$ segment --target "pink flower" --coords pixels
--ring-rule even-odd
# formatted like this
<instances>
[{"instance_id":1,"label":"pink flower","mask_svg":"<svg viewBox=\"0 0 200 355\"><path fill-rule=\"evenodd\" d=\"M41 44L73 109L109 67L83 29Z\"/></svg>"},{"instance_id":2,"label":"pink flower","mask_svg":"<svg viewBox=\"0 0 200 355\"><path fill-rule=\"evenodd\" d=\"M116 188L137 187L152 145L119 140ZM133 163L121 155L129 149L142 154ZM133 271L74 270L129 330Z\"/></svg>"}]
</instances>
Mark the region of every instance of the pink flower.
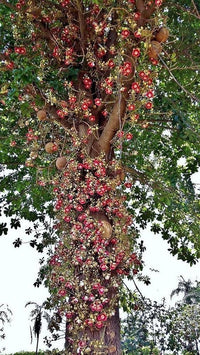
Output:
<instances>
[{"instance_id":1,"label":"pink flower","mask_svg":"<svg viewBox=\"0 0 200 355\"><path fill-rule=\"evenodd\" d=\"M104 313L102 313L97 316L97 321L106 321L107 319L107 315Z\"/></svg>"},{"instance_id":2,"label":"pink flower","mask_svg":"<svg viewBox=\"0 0 200 355\"><path fill-rule=\"evenodd\" d=\"M69 319L71 319L73 317L74 313L70 311L69 310L66 314L66 318Z\"/></svg>"},{"instance_id":3,"label":"pink flower","mask_svg":"<svg viewBox=\"0 0 200 355\"><path fill-rule=\"evenodd\" d=\"M106 271L108 268L106 264L101 264L100 267L102 271Z\"/></svg>"},{"instance_id":4,"label":"pink flower","mask_svg":"<svg viewBox=\"0 0 200 355\"><path fill-rule=\"evenodd\" d=\"M100 289L98 288L101 287L100 283L95 283L97 284L93 284L92 288L98 290L96 289Z\"/></svg>"},{"instance_id":5,"label":"pink flower","mask_svg":"<svg viewBox=\"0 0 200 355\"><path fill-rule=\"evenodd\" d=\"M162 0L155 0L155 5L157 6L161 6L162 4Z\"/></svg>"},{"instance_id":6,"label":"pink flower","mask_svg":"<svg viewBox=\"0 0 200 355\"><path fill-rule=\"evenodd\" d=\"M86 325L90 327L93 326L94 321L91 319L86 319L85 322Z\"/></svg>"},{"instance_id":7,"label":"pink flower","mask_svg":"<svg viewBox=\"0 0 200 355\"><path fill-rule=\"evenodd\" d=\"M59 290L58 295L62 297L66 296L66 290L61 290L63 289Z\"/></svg>"},{"instance_id":8,"label":"pink flower","mask_svg":"<svg viewBox=\"0 0 200 355\"><path fill-rule=\"evenodd\" d=\"M98 293L101 295L103 295L105 291L105 288L102 286L98 288Z\"/></svg>"},{"instance_id":9,"label":"pink flower","mask_svg":"<svg viewBox=\"0 0 200 355\"><path fill-rule=\"evenodd\" d=\"M10 144L11 147L17 146L15 145L17 144L16 141L11 141Z\"/></svg>"},{"instance_id":10,"label":"pink flower","mask_svg":"<svg viewBox=\"0 0 200 355\"><path fill-rule=\"evenodd\" d=\"M97 329L101 329L104 325L102 321L97 321L95 324L95 325Z\"/></svg>"},{"instance_id":11,"label":"pink flower","mask_svg":"<svg viewBox=\"0 0 200 355\"><path fill-rule=\"evenodd\" d=\"M82 348L86 346L86 341L84 341L80 340L78 344L80 348L81 347Z\"/></svg>"},{"instance_id":12,"label":"pink flower","mask_svg":"<svg viewBox=\"0 0 200 355\"><path fill-rule=\"evenodd\" d=\"M72 283L68 281L65 283L65 287L68 288L70 288L71 290L72 286Z\"/></svg>"},{"instance_id":13,"label":"pink flower","mask_svg":"<svg viewBox=\"0 0 200 355\"><path fill-rule=\"evenodd\" d=\"M95 298L93 294L90 294L89 297L89 301L93 302Z\"/></svg>"}]
</instances>

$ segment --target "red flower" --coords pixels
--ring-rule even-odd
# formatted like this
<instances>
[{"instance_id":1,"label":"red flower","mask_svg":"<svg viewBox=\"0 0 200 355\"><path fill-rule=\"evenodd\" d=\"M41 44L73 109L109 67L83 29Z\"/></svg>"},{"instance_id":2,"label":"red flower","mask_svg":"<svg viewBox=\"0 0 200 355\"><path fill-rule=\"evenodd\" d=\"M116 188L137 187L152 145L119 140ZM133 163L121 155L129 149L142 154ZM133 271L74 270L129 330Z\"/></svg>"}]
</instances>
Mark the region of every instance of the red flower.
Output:
<instances>
[{"instance_id":1,"label":"red flower","mask_svg":"<svg viewBox=\"0 0 200 355\"><path fill-rule=\"evenodd\" d=\"M59 47L57 46L55 46L53 50L53 57L58 57L60 53L59 52Z\"/></svg>"},{"instance_id":2,"label":"red flower","mask_svg":"<svg viewBox=\"0 0 200 355\"><path fill-rule=\"evenodd\" d=\"M146 93L146 97L151 98L155 97L154 96L154 94L152 90L150 90Z\"/></svg>"},{"instance_id":3,"label":"red flower","mask_svg":"<svg viewBox=\"0 0 200 355\"><path fill-rule=\"evenodd\" d=\"M86 89L90 89L92 84L92 80L89 78L84 78L83 81L84 86Z\"/></svg>"},{"instance_id":4,"label":"red flower","mask_svg":"<svg viewBox=\"0 0 200 355\"><path fill-rule=\"evenodd\" d=\"M158 64L158 60L154 58L150 58L151 61L153 65L157 65Z\"/></svg>"},{"instance_id":5,"label":"red flower","mask_svg":"<svg viewBox=\"0 0 200 355\"><path fill-rule=\"evenodd\" d=\"M141 38L141 34L137 31L135 31L134 34L135 38Z\"/></svg>"},{"instance_id":6,"label":"red flower","mask_svg":"<svg viewBox=\"0 0 200 355\"><path fill-rule=\"evenodd\" d=\"M132 89L133 90L137 93L141 92L140 91L140 87L138 83L137 82L133 82L131 87Z\"/></svg>"},{"instance_id":7,"label":"red flower","mask_svg":"<svg viewBox=\"0 0 200 355\"><path fill-rule=\"evenodd\" d=\"M88 108L88 104L87 103L83 103L81 107L82 109L82 110L86 111Z\"/></svg>"},{"instance_id":8,"label":"red flower","mask_svg":"<svg viewBox=\"0 0 200 355\"><path fill-rule=\"evenodd\" d=\"M128 110L131 111L135 110L135 105L134 104L130 104L129 106L128 104Z\"/></svg>"},{"instance_id":9,"label":"red flower","mask_svg":"<svg viewBox=\"0 0 200 355\"><path fill-rule=\"evenodd\" d=\"M122 138L124 136L124 132L123 131L119 131L117 134L118 138Z\"/></svg>"},{"instance_id":10,"label":"red flower","mask_svg":"<svg viewBox=\"0 0 200 355\"><path fill-rule=\"evenodd\" d=\"M92 116L89 116L89 121L91 122L95 122L96 118L94 115L90 115Z\"/></svg>"},{"instance_id":11,"label":"red flower","mask_svg":"<svg viewBox=\"0 0 200 355\"><path fill-rule=\"evenodd\" d=\"M19 46L21 47L15 47L14 50L15 53L25 55L26 53L26 48L23 46Z\"/></svg>"},{"instance_id":12,"label":"red flower","mask_svg":"<svg viewBox=\"0 0 200 355\"><path fill-rule=\"evenodd\" d=\"M12 70L14 67L14 62L9 62L6 64L6 68L10 70Z\"/></svg>"},{"instance_id":13,"label":"red flower","mask_svg":"<svg viewBox=\"0 0 200 355\"><path fill-rule=\"evenodd\" d=\"M105 88L105 90L106 94L111 95L112 93L112 89L110 88Z\"/></svg>"},{"instance_id":14,"label":"red flower","mask_svg":"<svg viewBox=\"0 0 200 355\"><path fill-rule=\"evenodd\" d=\"M70 1L71 0L64 0L62 1L61 2L61 6L64 7L68 5Z\"/></svg>"},{"instance_id":15,"label":"red flower","mask_svg":"<svg viewBox=\"0 0 200 355\"><path fill-rule=\"evenodd\" d=\"M76 98L75 96L71 96L69 99L69 103L71 104L75 103L77 99Z\"/></svg>"},{"instance_id":16,"label":"red flower","mask_svg":"<svg viewBox=\"0 0 200 355\"><path fill-rule=\"evenodd\" d=\"M133 57L139 57L140 55L140 49L138 48L134 48L136 49L133 49L132 53Z\"/></svg>"},{"instance_id":17,"label":"red flower","mask_svg":"<svg viewBox=\"0 0 200 355\"><path fill-rule=\"evenodd\" d=\"M95 105L98 106L102 105L101 104L101 99L97 98L93 101L95 101Z\"/></svg>"},{"instance_id":18,"label":"red flower","mask_svg":"<svg viewBox=\"0 0 200 355\"><path fill-rule=\"evenodd\" d=\"M130 31L126 29L122 30L121 34L123 38L127 38L130 34Z\"/></svg>"},{"instance_id":19,"label":"red flower","mask_svg":"<svg viewBox=\"0 0 200 355\"><path fill-rule=\"evenodd\" d=\"M145 105L146 109L151 109L153 105L152 102L147 102Z\"/></svg>"},{"instance_id":20,"label":"red flower","mask_svg":"<svg viewBox=\"0 0 200 355\"><path fill-rule=\"evenodd\" d=\"M134 14L134 18L136 21L140 19L141 15L139 12L137 12Z\"/></svg>"},{"instance_id":21,"label":"red flower","mask_svg":"<svg viewBox=\"0 0 200 355\"><path fill-rule=\"evenodd\" d=\"M131 140L133 138L133 134L129 133L126 134L126 139L129 140Z\"/></svg>"},{"instance_id":22,"label":"red flower","mask_svg":"<svg viewBox=\"0 0 200 355\"><path fill-rule=\"evenodd\" d=\"M59 109L58 111L57 109L57 114L60 118L64 118L67 114L67 112Z\"/></svg>"},{"instance_id":23,"label":"red flower","mask_svg":"<svg viewBox=\"0 0 200 355\"><path fill-rule=\"evenodd\" d=\"M114 68L115 66L115 64L113 60L111 59L110 59L107 64L108 64L109 68Z\"/></svg>"},{"instance_id":24,"label":"red flower","mask_svg":"<svg viewBox=\"0 0 200 355\"><path fill-rule=\"evenodd\" d=\"M88 66L91 68L95 67L95 63L91 61L92 62L88 62Z\"/></svg>"}]
</instances>

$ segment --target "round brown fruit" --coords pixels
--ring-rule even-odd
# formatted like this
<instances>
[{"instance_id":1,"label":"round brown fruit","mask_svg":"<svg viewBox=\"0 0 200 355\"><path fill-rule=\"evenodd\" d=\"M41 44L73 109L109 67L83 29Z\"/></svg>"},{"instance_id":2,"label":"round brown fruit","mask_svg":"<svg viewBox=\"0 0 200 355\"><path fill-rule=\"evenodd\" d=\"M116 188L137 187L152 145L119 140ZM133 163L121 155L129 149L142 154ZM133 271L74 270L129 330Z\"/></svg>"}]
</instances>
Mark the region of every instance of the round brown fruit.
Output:
<instances>
[{"instance_id":1,"label":"round brown fruit","mask_svg":"<svg viewBox=\"0 0 200 355\"><path fill-rule=\"evenodd\" d=\"M37 118L41 121L43 121L47 119L47 115L45 110L39 110L37 113Z\"/></svg>"},{"instance_id":2,"label":"round brown fruit","mask_svg":"<svg viewBox=\"0 0 200 355\"><path fill-rule=\"evenodd\" d=\"M57 158L56 162L56 166L58 170L63 170L65 168L67 161L68 160L64 157L61 157Z\"/></svg>"},{"instance_id":3,"label":"round brown fruit","mask_svg":"<svg viewBox=\"0 0 200 355\"><path fill-rule=\"evenodd\" d=\"M161 42L166 42L169 36L169 31L166 27L162 27L157 33L155 37L157 39L155 40L159 42L163 43Z\"/></svg>"},{"instance_id":4,"label":"round brown fruit","mask_svg":"<svg viewBox=\"0 0 200 355\"><path fill-rule=\"evenodd\" d=\"M101 223L101 228L100 228L104 238L109 239L111 237L112 233L112 227L110 223L104 220L102 220Z\"/></svg>"},{"instance_id":5,"label":"round brown fruit","mask_svg":"<svg viewBox=\"0 0 200 355\"><path fill-rule=\"evenodd\" d=\"M161 53L162 49L162 47L160 43L156 41L151 41L150 47L148 53L149 58L157 59L158 55Z\"/></svg>"},{"instance_id":6,"label":"round brown fruit","mask_svg":"<svg viewBox=\"0 0 200 355\"><path fill-rule=\"evenodd\" d=\"M56 143L52 142L48 142L45 146L45 151L50 154L51 154L58 150L58 147Z\"/></svg>"}]
</instances>

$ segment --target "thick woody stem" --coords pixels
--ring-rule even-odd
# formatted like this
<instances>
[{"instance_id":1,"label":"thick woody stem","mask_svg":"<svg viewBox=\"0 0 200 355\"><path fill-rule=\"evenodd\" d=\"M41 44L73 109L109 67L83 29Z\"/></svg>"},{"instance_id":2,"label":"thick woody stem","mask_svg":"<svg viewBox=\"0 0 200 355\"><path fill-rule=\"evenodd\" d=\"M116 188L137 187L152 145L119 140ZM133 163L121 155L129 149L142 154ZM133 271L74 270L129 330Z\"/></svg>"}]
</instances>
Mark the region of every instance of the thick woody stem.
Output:
<instances>
[{"instance_id":1,"label":"thick woody stem","mask_svg":"<svg viewBox=\"0 0 200 355\"><path fill-rule=\"evenodd\" d=\"M138 21L138 26L144 26L144 25L146 22L151 16L155 10L156 7L154 2L150 7L145 8L144 0L139 0L135 2L137 3L136 4L137 10L141 13L141 17Z\"/></svg>"},{"instance_id":2,"label":"thick woody stem","mask_svg":"<svg viewBox=\"0 0 200 355\"><path fill-rule=\"evenodd\" d=\"M120 127L122 119L125 113L126 105L126 98L124 97L119 96L114 105L113 110L107 123L102 133L98 142L103 152L107 155L109 154L110 149L111 145L111 141L113 138L116 132Z\"/></svg>"},{"instance_id":3,"label":"thick woody stem","mask_svg":"<svg viewBox=\"0 0 200 355\"><path fill-rule=\"evenodd\" d=\"M86 39L85 22L83 13L83 9L82 4L80 0L77 0L76 2L78 14L79 23L80 27L81 41L81 45L84 51Z\"/></svg>"}]
</instances>

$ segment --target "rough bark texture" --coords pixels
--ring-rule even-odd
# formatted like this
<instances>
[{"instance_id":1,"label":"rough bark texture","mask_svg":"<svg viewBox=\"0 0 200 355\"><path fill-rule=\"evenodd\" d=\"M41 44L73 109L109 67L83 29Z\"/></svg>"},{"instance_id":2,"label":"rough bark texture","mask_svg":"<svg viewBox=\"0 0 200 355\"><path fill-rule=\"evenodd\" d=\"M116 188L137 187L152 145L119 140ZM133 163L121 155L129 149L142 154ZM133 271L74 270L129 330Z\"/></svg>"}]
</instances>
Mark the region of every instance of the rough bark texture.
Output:
<instances>
[{"instance_id":1,"label":"rough bark texture","mask_svg":"<svg viewBox=\"0 0 200 355\"><path fill-rule=\"evenodd\" d=\"M92 353L93 355L102 354L112 354L121 355L122 353L120 339L120 325L119 312L119 308L117 307L116 306L115 313L111 318L107 320L105 329L101 331L88 331L88 335L93 339L96 339L100 341L103 340L104 346L103 346L96 351Z\"/></svg>"},{"instance_id":2,"label":"rough bark texture","mask_svg":"<svg viewBox=\"0 0 200 355\"><path fill-rule=\"evenodd\" d=\"M89 328L86 330L87 336L93 341L97 340L96 341L100 343L102 343L102 345L98 347L94 350L90 350L89 354L92 355L104 355L102 354L108 355L112 354L113 355L122 355L122 351L120 339L120 327L119 308L117 305L115 309L115 314L110 318L107 320L105 328L101 330L95 330L91 331ZM66 340L65 341L65 345L66 355L69 353L70 345L67 340ZM82 331L80 331L79 338L79 340L81 340L83 335ZM67 339L68 335L68 331L66 326L66 339Z\"/></svg>"}]
</instances>

